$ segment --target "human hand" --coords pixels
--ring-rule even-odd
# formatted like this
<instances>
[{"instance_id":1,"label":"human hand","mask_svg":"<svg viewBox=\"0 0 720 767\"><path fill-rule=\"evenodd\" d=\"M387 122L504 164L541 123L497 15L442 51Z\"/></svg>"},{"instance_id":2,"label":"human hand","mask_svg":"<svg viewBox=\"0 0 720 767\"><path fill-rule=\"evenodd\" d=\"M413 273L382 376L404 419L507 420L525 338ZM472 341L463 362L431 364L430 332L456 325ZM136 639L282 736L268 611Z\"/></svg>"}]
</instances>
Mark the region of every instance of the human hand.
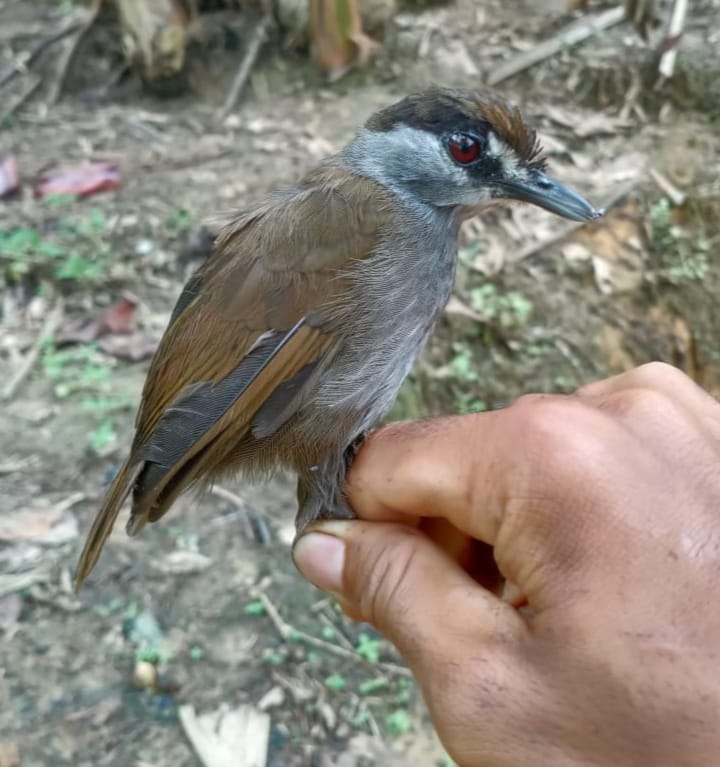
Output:
<instances>
[{"instance_id":1,"label":"human hand","mask_svg":"<svg viewBox=\"0 0 720 767\"><path fill-rule=\"evenodd\" d=\"M675 368L655 363L585 387L572 396L528 396L502 411L391 425L373 435L357 457L349 477L348 498L361 520L320 522L297 541L293 555L300 570L319 587L337 595L349 616L372 623L397 646L420 683L438 734L460 767L584 766L705 767L720 760L720 611L715 594L720 573L720 405Z\"/></svg>"}]
</instances>

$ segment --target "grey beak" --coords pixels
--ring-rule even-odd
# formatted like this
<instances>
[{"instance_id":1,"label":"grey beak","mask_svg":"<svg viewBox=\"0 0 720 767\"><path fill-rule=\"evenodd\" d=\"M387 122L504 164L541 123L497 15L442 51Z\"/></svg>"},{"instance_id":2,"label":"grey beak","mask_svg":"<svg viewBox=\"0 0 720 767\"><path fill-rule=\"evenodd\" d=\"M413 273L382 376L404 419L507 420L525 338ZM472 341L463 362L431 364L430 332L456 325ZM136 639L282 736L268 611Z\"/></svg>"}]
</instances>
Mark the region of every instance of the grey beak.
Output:
<instances>
[{"instance_id":1,"label":"grey beak","mask_svg":"<svg viewBox=\"0 0 720 767\"><path fill-rule=\"evenodd\" d=\"M575 221L587 221L596 219L604 214L604 210L597 210L581 196L568 187L561 184L551 177L540 171L533 170L529 179L523 180L504 181L498 184L503 197L526 202L536 205L556 214Z\"/></svg>"}]
</instances>

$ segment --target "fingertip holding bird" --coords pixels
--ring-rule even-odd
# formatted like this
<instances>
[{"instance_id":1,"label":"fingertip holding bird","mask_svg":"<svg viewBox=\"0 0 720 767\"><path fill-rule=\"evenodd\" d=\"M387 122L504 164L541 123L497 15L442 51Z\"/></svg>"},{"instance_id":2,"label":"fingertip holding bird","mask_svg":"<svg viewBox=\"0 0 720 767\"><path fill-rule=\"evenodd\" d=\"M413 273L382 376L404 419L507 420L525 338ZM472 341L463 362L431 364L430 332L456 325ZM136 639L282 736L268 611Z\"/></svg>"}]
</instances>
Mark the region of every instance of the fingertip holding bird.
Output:
<instances>
[{"instance_id":1,"label":"fingertip holding bird","mask_svg":"<svg viewBox=\"0 0 720 767\"><path fill-rule=\"evenodd\" d=\"M293 560L297 568L305 578L323 591L340 595L343 591L343 576L345 564L346 546L344 537L348 532L348 523L343 521L326 521L315 525L295 541L292 551Z\"/></svg>"}]
</instances>

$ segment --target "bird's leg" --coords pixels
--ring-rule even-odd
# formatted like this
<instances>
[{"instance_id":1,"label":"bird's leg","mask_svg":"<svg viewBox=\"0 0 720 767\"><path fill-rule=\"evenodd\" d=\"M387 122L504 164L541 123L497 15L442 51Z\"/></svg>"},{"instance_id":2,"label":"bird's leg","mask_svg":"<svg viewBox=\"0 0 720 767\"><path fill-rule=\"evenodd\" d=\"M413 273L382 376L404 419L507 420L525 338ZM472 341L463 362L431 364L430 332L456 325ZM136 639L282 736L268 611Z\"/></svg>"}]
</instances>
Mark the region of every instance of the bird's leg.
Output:
<instances>
[{"instance_id":1,"label":"bird's leg","mask_svg":"<svg viewBox=\"0 0 720 767\"><path fill-rule=\"evenodd\" d=\"M347 473L351 467L353 462L363 445L369 433L368 431L363 431L355 437L345 451L343 457L344 457L345 471Z\"/></svg>"},{"instance_id":2,"label":"bird's leg","mask_svg":"<svg viewBox=\"0 0 720 767\"><path fill-rule=\"evenodd\" d=\"M313 521L320 519L353 519L355 515L348 503L343 490L346 475L366 437L365 431L356 437L340 456L334 456L323 464L298 473L297 497L298 503L298 512L296 518L296 526L299 532Z\"/></svg>"}]
</instances>

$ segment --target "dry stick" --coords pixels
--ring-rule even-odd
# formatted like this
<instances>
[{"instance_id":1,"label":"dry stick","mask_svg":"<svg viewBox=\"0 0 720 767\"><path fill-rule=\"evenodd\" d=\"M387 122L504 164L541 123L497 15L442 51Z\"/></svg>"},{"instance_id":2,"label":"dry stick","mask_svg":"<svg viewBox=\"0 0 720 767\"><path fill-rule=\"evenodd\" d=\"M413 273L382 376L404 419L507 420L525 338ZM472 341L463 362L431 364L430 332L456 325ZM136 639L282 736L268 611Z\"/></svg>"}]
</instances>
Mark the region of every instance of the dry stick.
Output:
<instances>
[{"instance_id":1,"label":"dry stick","mask_svg":"<svg viewBox=\"0 0 720 767\"><path fill-rule=\"evenodd\" d=\"M620 6L610 9L591 18L582 19L569 25L556 36L541 42L533 48L520 54L506 63L502 64L487 77L488 85L493 86L544 60L553 56L566 47L575 45L586 40L594 34L609 28L621 22L625 17L624 7Z\"/></svg>"},{"instance_id":2,"label":"dry stick","mask_svg":"<svg viewBox=\"0 0 720 767\"><path fill-rule=\"evenodd\" d=\"M271 14L267 10L256 26L233 82L222 107L217 114L218 121L223 121L235 107L256 60L265 37L266 32L272 20Z\"/></svg>"},{"instance_id":3,"label":"dry stick","mask_svg":"<svg viewBox=\"0 0 720 767\"><path fill-rule=\"evenodd\" d=\"M575 222L563 227L553 234L544 239L526 246L516 257L511 259L511 263L521 261L530 257L546 248L556 244L560 242L575 231L584 226L588 222ZM602 207L606 212L616 205L630 193L639 182L639 178L629 183L613 194L607 199Z\"/></svg>"},{"instance_id":4,"label":"dry stick","mask_svg":"<svg viewBox=\"0 0 720 767\"><path fill-rule=\"evenodd\" d=\"M677 187L664 175L654 168L650 168L649 173L657 185L675 206L681 206L685 203L687 196L682 190Z\"/></svg>"},{"instance_id":5,"label":"dry stick","mask_svg":"<svg viewBox=\"0 0 720 767\"><path fill-rule=\"evenodd\" d=\"M12 399L22 383L29 374L40 356L41 350L47 338L51 340L62 322L63 314L63 304L59 298L55 305L47 316L38 335L19 368L0 394L0 400L5 401Z\"/></svg>"},{"instance_id":6,"label":"dry stick","mask_svg":"<svg viewBox=\"0 0 720 767\"><path fill-rule=\"evenodd\" d=\"M258 589L253 589L250 594L261 601L270 620L273 624L281 638L286 641L296 639L304 643L342 658L365 664L369 663L353 651L306 633L293 627L281 617L276 607L265 593ZM396 675L412 678L412 674L408 668L389 662L382 661L371 665Z\"/></svg>"},{"instance_id":7,"label":"dry stick","mask_svg":"<svg viewBox=\"0 0 720 767\"><path fill-rule=\"evenodd\" d=\"M668 79L673 76L678 49L687 14L687 0L676 0L674 4L671 18L666 38L666 42L669 47L662 55L659 62L658 70L662 78Z\"/></svg>"},{"instance_id":8,"label":"dry stick","mask_svg":"<svg viewBox=\"0 0 720 767\"><path fill-rule=\"evenodd\" d=\"M70 41L63 53L58 66L58 71L51 87L48 101L51 105L57 103L62 93L69 68L82 40L97 19L103 0L93 0L84 20L74 36Z\"/></svg>"},{"instance_id":9,"label":"dry stick","mask_svg":"<svg viewBox=\"0 0 720 767\"><path fill-rule=\"evenodd\" d=\"M0 78L0 87L4 86L12 80L18 75L26 71L28 68L46 48L60 40L77 29L78 22L73 21L39 41L30 51L24 61L20 62L16 61L7 73Z\"/></svg>"},{"instance_id":10,"label":"dry stick","mask_svg":"<svg viewBox=\"0 0 720 767\"><path fill-rule=\"evenodd\" d=\"M13 100L11 102L0 117L0 125L4 124L6 120L17 112L17 110L25 104L35 92L42 82L42 78L36 76L24 90Z\"/></svg>"}]
</instances>

